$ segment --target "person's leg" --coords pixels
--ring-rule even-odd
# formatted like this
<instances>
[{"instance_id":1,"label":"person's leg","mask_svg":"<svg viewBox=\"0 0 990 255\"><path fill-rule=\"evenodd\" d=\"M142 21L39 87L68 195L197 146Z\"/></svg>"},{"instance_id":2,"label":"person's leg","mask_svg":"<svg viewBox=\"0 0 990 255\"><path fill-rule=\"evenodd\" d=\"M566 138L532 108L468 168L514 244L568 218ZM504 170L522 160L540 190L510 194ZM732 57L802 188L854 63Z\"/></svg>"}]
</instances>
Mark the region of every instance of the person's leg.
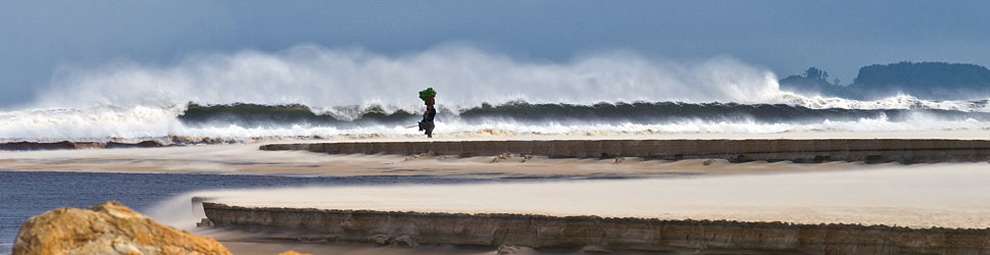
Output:
<instances>
[{"instance_id":1,"label":"person's leg","mask_svg":"<svg viewBox=\"0 0 990 255\"><path fill-rule=\"evenodd\" d=\"M428 138L432 138L432 133L434 129L435 125L431 122L426 122L424 126L426 132L425 132L428 137Z\"/></svg>"}]
</instances>

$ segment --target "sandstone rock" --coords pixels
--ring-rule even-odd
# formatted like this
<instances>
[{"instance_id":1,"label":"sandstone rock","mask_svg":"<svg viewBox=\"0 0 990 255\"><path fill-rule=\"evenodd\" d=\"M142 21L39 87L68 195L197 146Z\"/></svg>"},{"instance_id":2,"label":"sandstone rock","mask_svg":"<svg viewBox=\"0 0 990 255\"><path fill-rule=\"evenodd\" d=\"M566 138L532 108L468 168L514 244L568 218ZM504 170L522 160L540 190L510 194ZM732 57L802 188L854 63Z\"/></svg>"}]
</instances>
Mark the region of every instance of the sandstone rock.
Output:
<instances>
[{"instance_id":1,"label":"sandstone rock","mask_svg":"<svg viewBox=\"0 0 990 255\"><path fill-rule=\"evenodd\" d=\"M600 140L488 141L373 142L343 142L262 146L261 150L304 150L334 154L387 154L410 155L429 151L431 155L457 155L462 157L495 156L494 163L508 159L500 156L507 152L512 154L545 156L549 158L606 158L619 157L673 160L696 159L716 159L714 163L723 161L734 162L766 161L770 162L787 161L798 163L818 163L830 161L859 161L871 163L899 162L904 164L950 162L980 162L990 160L990 141L984 140L881 139L822 139L806 140L756 139L734 140L717 139L663 140ZM411 161L419 156L406 158Z\"/></svg>"},{"instance_id":2,"label":"sandstone rock","mask_svg":"<svg viewBox=\"0 0 990 255\"><path fill-rule=\"evenodd\" d=\"M302 253L301 253L293 251L290 250L279 254L280 255L312 255L314 254Z\"/></svg>"},{"instance_id":3,"label":"sandstone rock","mask_svg":"<svg viewBox=\"0 0 990 255\"><path fill-rule=\"evenodd\" d=\"M407 235L403 235L398 237L394 240L394 244L403 244L408 246L409 247L415 247L419 246L419 243L414 239Z\"/></svg>"},{"instance_id":4,"label":"sandstone rock","mask_svg":"<svg viewBox=\"0 0 990 255\"><path fill-rule=\"evenodd\" d=\"M497 248L496 255L536 255L540 253L533 249L528 247L524 247L509 245L502 245Z\"/></svg>"},{"instance_id":5,"label":"sandstone rock","mask_svg":"<svg viewBox=\"0 0 990 255\"><path fill-rule=\"evenodd\" d=\"M524 159L520 162L524 162L522 163L529 161L533 159L535 157L532 155L524 155L523 158Z\"/></svg>"},{"instance_id":6,"label":"sandstone rock","mask_svg":"<svg viewBox=\"0 0 990 255\"><path fill-rule=\"evenodd\" d=\"M611 254L614 252L609 249L605 248L601 246L594 245L590 245L582 248L582 252L588 254Z\"/></svg>"},{"instance_id":7,"label":"sandstone rock","mask_svg":"<svg viewBox=\"0 0 990 255\"><path fill-rule=\"evenodd\" d=\"M287 233L294 232L312 237L319 236L338 242L353 242L376 243L380 245L460 245L498 248L497 254L534 254L534 249L579 248L583 253L620 254L629 251L654 252L669 254L821 254L882 255L913 254L990 255L989 229L957 229L939 228L917 229L902 227L853 225L849 224L796 224L777 222L748 222L696 220L665 220L653 218L606 218L594 216L558 216L523 214L484 214L397 212L362 210L326 210L307 208L276 208L240 207L204 202L204 212L217 226Z\"/></svg>"},{"instance_id":8,"label":"sandstone rock","mask_svg":"<svg viewBox=\"0 0 990 255\"><path fill-rule=\"evenodd\" d=\"M713 159L708 159L704 161L703 160L703 165L708 166L714 163L716 161Z\"/></svg>"},{"instance_id":9,"label":"sandstone rock","mask_svg":"<svg viewBox=\"0 0 990 255\"><path fill-rule=\"evenodd\" d=\"M215 225L214 223L207 218L203 218L200 222L196 223L196 227L214 227Z\"/></svg>"},{"instance_id":10,"label":"sandstone rock","mask_svg":"<svg viewBox=\"0 0 990 255\"><path fill-rule=\"evenodd\" d=\"M173 254L222 255L231 254L223 245L211 238L197 236L185 231L160 224L149 217L136 212L117 202L107 202L87 209L71 208L62 208L54 209L37 216L32 217L22 224L13 247L13 255L48 255L103 254L152 255L156 254L169 255Z\"/></svg>"},{"instance_id":11,"label":"sandstone rock","mask_svg":"<svg viewBox=\"0 0 990 255\"><path fill-rule=\"evenodd\" d=\"M496 163L506 161L514 157L512 153L503 153L501 154L496 156L492 161L492 163Z\"/></svg>"}]
</instances>

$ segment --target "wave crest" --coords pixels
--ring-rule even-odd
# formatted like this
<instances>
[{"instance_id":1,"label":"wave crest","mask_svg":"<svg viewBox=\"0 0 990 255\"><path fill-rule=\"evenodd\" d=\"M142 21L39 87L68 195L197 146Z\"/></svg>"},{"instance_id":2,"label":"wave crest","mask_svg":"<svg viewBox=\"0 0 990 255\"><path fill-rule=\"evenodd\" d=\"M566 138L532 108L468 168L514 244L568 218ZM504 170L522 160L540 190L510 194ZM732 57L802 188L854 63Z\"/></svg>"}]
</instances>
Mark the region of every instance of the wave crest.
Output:
<instances>
[{"instance_id":1,"label":"wave crest","mask_svg":"<svg viewBox=\"0 0 990 255\"><path fill-rule=\"evenodd\" d=\"M717 58L695 63L680 63L658 60L649 60L630 52L600 53L562 63L530 62L512 59L502 54L483 51L469 46L452 44L436 47L422 52L398 56L388 56L360 50L327 49L312 45L297 46L277 53L267 53L255 51L195 56L170 66L155 66L123 61L96 67L63 66L53 80L51 88L39 94L36 101L39 108L77 108L98 105L113 105L125 107L138 105L163 107L191 102L210 105L244 103L271 105L286 104L301 104L319 108L346 105L387 105L410 108L422 105L415 93L429 85L439 91L438 101L454 108L476 107L480 102L499 104L515 100L544 103L592 104L596 102L662 101L764 103L779 97L776 76L770 71L729 58Z\"/></svg>"},{"instance_id":2,"label":"wave crest","mask_svg":"<svg viewBox=\"0 0 990 255\"><path fill-rule=\"evenodd\" d=\"M301 45L276 53L252 51L193 56L174 64L159 66L122 61L94 67L64 66L54 75L50 88L39 94L32 109L0 113L0 141L74 141L163 137L386 136L416 135L417 131L405 127L415 123L423 107L416 92L428 86L438 89L438 131L467 134L517 134L643 132L776 132L853 130L857 131L930 130L943 128L984 129L990 127L988 101L927 101L906 94L873 101L821 97L780 90L775 75L768 70L726 57L686 63L645 58L633 52L610 52L594 54L560 63L522 60L460 44L447 44L420 52L391 56L355 49L328 49L313 45Z\"/></svg>"}]
</instances>

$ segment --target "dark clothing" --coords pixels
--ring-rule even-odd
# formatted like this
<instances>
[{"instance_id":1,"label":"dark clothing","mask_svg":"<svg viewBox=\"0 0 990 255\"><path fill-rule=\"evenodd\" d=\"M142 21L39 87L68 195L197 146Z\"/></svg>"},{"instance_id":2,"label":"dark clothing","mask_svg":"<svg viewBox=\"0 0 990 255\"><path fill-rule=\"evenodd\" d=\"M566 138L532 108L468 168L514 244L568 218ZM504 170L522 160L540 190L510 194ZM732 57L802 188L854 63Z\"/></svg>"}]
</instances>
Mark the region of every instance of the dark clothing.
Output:
<instances>
[{"instance_id":1,"label":"dark clothing","mask_svg":"<svg viewBox=\"0 0 990 255\"><path fill-rule=\"evenodd\" d=\"M424 114L423 122L433 122L436 114L436 109L432 107L428 107L427 111Z\"/></svg>"},{"instance_id":2,"label":"dark clothing","mask_svg":"<svg viewBox=\"0 0 990 255\"><path fill-rule=\"evenodd\" d=\"M428 137L432 137L432 132L435 126L434 124L434 120L436 113L436 109L433 107L428 107L427 111L424 114L423 120L419 124L419 130L424 131L425 129L425 133Z\"/></svg>"}]
</instances>

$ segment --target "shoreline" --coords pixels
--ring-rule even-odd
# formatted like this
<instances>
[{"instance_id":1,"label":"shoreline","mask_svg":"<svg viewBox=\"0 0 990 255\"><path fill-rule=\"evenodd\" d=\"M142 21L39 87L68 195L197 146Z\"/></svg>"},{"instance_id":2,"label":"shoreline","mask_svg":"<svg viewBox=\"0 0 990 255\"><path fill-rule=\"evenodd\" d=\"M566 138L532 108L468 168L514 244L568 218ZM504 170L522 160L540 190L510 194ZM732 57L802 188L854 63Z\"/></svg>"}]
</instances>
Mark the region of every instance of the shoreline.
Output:
<instances>
[{"instance_id":1,"label":"shoreline","mask_svg":"<svg viewBox=\"0 0 990 255\"><path fill-rule=\"evenodd\" d=\"M444 134L435 134L435 138L426 138L420 134L380 134L376 133L329 136L262 136L242 137L178 136L132 138L112 138L49 139L43 140L7 139L0 141L0 153L7 152L71 149L136 148L176 147L214 145L251 144L263 143L268 144L338 142L422 142L509 141L589 140L594 141L621 140L805 140L828 139L864 140L875 139L925 139L948 140L990 140L990 130L944 130L922 131L867 132L831 131L824 130L816 131L772 133L679 132L629 131L589 131L562 133L523 133L494 129L483 129L471 132L460 132Z\"/></svg>"}]
</instances>

